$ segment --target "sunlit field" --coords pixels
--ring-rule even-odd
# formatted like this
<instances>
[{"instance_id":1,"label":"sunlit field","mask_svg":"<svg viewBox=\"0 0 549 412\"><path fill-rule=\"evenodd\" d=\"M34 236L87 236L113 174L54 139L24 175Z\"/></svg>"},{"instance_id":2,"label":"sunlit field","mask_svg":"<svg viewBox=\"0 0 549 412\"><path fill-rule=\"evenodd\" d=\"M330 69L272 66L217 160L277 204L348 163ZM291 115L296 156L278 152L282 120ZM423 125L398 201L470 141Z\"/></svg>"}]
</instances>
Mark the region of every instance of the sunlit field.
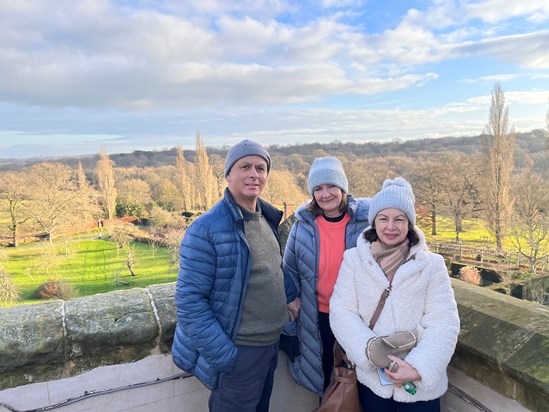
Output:
<instances>
[{"instance_id":1,"label":"sunlit field","mask_svg":"<svg viewBox=\"0 0 549 412\"><path fill-rule=\"evenodd\" d=\"M21 293L19 303L37 302L31 297L35 290L50 279L56 279L70 285L75 291L75 296L84 296L116 290L160 284L175 281L177 276L177 268L171 267L168 249L161 247L154 249L145 243L133 242L132 247L135 253L135 262L133 266L136 276L131 275L126 265L126 254L123 249L117 252L115 242L102 239L96 235L84 237L74 237L68 241L59 239L53 242L54 253L48 253L48 241L43 241L5 249L8 258L4 266Z\"/></svg>"}]
</instances>

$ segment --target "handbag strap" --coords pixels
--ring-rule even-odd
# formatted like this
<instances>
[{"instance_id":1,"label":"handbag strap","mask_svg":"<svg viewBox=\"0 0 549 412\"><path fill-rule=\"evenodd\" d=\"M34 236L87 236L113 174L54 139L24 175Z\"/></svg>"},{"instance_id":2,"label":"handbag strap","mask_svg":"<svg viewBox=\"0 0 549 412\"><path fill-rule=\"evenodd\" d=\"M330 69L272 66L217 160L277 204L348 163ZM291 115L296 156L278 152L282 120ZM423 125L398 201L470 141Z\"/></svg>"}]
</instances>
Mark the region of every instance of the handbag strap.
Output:
<instances>
[{"instance_id":1,"label":"handbag strap","mask_svg":"<svg viewBox=\"0 0 549 412\"><path fill-rule=\"evenodd\" d=\"M378 304L371 319L369 324L369 328L372 330L379 317L382 310L385 304L385 302L391 291L392 286L392 282L391 282L388 287L384 290L381 296Z\"/></svg>"},{"instance_id":2,"label":"handbag strap","mask_svg":"<svg viewBox=\"0 0 549 412\"><path fill-rule=\"evenodd\" d=\"M352 363L347 356L345 351L342 347L337 340L334 343L333 351L334 359L334 367L340 367L346 365L349 367L353 367Z\"/></svg>"}]
</instances>

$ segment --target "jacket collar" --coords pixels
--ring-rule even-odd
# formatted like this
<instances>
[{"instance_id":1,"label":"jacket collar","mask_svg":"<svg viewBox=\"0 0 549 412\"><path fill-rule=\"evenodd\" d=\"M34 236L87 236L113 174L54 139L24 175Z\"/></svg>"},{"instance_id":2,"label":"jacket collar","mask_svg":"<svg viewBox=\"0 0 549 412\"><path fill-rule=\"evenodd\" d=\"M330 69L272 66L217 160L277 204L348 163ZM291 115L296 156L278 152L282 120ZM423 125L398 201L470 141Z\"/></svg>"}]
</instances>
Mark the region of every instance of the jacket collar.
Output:
<instances>
[{"instance_id":1,"label":"jacket collar","mask_svg":"<svg viewBox=\"0 0 549 412\"><path fill-rule=\"evenodd\" d=\"M261 209L262 213L265 217L270 223L273 227L277 227L280 223L283 216L283 212L268 203L259 197L257 200ZM244 219L240 208L234 199L228 188L225 188L224 195L222 201L224 202L232 216L236 221L240 221Z\"/></svg>"}]
</instances>

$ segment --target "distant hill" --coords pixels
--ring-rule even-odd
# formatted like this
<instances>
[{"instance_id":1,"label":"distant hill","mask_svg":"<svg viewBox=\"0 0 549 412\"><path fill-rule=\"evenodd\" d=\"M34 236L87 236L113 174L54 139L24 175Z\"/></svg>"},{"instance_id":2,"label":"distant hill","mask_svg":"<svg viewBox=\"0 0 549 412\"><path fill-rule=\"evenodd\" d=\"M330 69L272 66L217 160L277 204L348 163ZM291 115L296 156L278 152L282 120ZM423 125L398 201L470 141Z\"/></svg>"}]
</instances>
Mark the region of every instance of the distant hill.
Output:
<instances>
[{"instance_id":1,"label":"distant hill","mask_svg":"<svg viewBox=\"0 0 549 412\"><path fill-rule=\"evenodd\" d=\"M339 156L350 160L370 157L394 155L411 156L442 153L451 150L460 151L467 154L478 153L482 150L481 135L469 137L449 137L400 141L380 142L365 142L361 143L336 141L327 143L311 143L282 146L278 145L267 146L272 157L280 157L296 156L306 163L310 164L314 158L323 155ZM110 154L110 159L115 162L116 167L158 167L168 165L175 165L176 153L174 148L168 150L154 151L147 151L137 150L131 153ZM94 169L97 162L99 155L88 155L86 156L76 156L52 158L37 158L0 160L0 171L20 170L42 162L58 162L74 167L81 161L85 169ZM547 150L547 141L546 132L541 128L524 133L517 133L516 158L520 164L523 157L529 156L539 161ZM225 157L228 147L207 147L209 156ZM185 159L194 163L195 154L194 150L185 150Z\"/></svg>"}]
</instances>

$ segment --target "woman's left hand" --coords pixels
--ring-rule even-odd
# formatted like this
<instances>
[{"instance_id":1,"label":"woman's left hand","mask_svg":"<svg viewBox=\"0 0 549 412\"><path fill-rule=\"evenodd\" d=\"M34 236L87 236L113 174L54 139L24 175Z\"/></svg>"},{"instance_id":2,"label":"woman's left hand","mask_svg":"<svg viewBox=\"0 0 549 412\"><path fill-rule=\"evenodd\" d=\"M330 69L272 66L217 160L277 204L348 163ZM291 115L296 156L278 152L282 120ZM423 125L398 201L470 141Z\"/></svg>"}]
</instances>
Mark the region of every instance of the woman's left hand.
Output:
<instances>
[{"instance_id":1,"label":"woman's left hand","mask_svg":"<svg viewBox=\"0 0 549 412\"><path fill-rule=\"evenodd\" d=\"M299 314L301 307L301 302L300 298L296 298L295 300L287 304L287 306L289 317L291 321L295 321L299 316Z\"/></svg>"},{"instance_id":2,"label":"woman's left hand","mask_svg":"<svg viewBox=\"0 0 549 412\"><path fill-rule=\"evenodd\" d=\"M417 381L421 379L421 377L416 369L403 360L400 359L392 355L387 356L391 361L395 362L398 366L398 370L395 372L390 372L386 367L384 371L387 377L392 381L394 385L400 388L405 382Z\"/></svg>"}]
</instances>

